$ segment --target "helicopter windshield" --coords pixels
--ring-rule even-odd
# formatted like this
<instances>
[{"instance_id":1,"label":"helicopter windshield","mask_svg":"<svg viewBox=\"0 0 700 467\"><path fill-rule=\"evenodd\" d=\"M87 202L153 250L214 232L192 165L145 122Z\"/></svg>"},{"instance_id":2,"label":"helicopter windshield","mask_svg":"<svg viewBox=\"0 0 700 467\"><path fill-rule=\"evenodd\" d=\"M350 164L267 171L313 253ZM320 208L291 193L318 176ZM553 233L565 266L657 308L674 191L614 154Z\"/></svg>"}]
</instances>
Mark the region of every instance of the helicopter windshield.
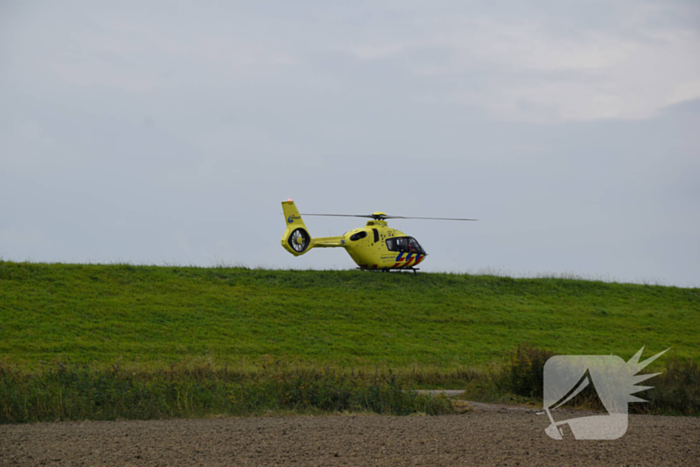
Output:
<instances>
[{"instance_id":1,"label":"helicopter windshield","mask_svg":"<svg viewBox=\"0 0 700 467\"><path fill-rule=\"evenodd\" d=\"M419 244L415 238L411 237L394 237L386 240L386 244L389 251L404 252L411 253L426 254L425 252Z\"/></svg>"}]
</instances>

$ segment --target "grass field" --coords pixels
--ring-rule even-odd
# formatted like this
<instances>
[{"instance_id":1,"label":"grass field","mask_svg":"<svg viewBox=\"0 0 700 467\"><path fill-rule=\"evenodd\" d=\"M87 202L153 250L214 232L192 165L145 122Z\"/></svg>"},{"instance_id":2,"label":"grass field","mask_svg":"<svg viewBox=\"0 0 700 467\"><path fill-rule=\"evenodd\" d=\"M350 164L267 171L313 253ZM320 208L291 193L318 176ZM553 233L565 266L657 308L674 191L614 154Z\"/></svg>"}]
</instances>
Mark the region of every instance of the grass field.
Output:
<instances>
[{"instance_id":1,"label":"grass field","mask_svg":"<svg viewBox=\"0 0 700 467\"><path fill-rule=\"evenodd\" d=\"M672 350L649 369L665 370L644 409L652 413L699 414L700 290L566 279L530 279L444 274L392 274L355 271L288 271L223 268L40 264L0 262L0 423L87 419L154 418L359 411L398 414L451 412L451 403L406 391L416 387L466 387L468 397L483 400L536 400L542 388L542 366L549 354L615 354L628 359L644 344L647 357L671 346Z\"/></svg>"},{"instance_id":2,"label":"grass field","mask_svg":"<svg viewBox=\"0 0 700 467\"><path fill-rule=\"evenodd\" d=\"M163 267L150 266L41 264L0 262L0 356L26 370L57 359L110 365L118 361L167 365L185 360L202 359L239 366L277 361L300 361L320 365L361 366L386 365L399 368L431 364L445 369L484 365L525 344L561 353L620 355L627 360L643 345L652 353L671 347L670 355L700 361L700 289L562 279L514 279L501 277L424 273L416 275L342 271L292 271L233 268Z\"/></svg>"}]
</instances>

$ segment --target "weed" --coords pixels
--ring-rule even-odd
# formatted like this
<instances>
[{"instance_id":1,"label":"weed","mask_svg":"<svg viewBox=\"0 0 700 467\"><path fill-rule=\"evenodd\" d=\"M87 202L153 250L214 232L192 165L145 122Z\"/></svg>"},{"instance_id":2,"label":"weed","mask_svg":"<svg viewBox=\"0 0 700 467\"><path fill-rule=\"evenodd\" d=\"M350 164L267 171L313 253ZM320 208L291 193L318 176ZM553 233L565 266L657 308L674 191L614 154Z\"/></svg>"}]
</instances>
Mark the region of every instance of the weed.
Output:
<instances>
[{"instance_id":1,"label":"weed","mask_svg":"<svg viewBox=\"0 0 700 467\"><path fill-rule=\"evenodd\" d=\"M302 369L272 373L266 372L241 373L216 371L207 366L144 372L125 371L116 365L110 369L98 369L87 366L68 365L58 362L37 373L26 373L8 366L0 366L0 423L12 423L71 420L153 419L179 417L193 418L214 415L260 415L270 413L312 413L373 412L381 414L402 415L421 413L432 415L452 413L453 409L448 400L421 395L411 390L397 377L384 374L357 374L352 377L343 371Z\"/></svg>"},{"instance_id":2,"label":"weed","mask_svg":"<svg viewBox=\"0 0 700 467\"><path fill-rule=\"evenodd\" d=\"M637 413L660 413L680 415L700 415L700 368L697 362L672 357L667 364L665 370L659 375L648 381L648 385L654 388L640 394L641 398L649 402L644 404L635 404L631 405L631 411Z\"/></svg>"},{"instance_id":3,"label":"weed","mask_svg":"<svg viewBox=\"0 0 700 467\"><path fill-rule=\"evenodd\" d=\"M556 353L550 351L541 349L527 345L522 345L516 349L511 360L507 386L510 391L519 396L542 398L544 382L543 383L544 366L547 360Z\"/></svg>"}]
</instances>

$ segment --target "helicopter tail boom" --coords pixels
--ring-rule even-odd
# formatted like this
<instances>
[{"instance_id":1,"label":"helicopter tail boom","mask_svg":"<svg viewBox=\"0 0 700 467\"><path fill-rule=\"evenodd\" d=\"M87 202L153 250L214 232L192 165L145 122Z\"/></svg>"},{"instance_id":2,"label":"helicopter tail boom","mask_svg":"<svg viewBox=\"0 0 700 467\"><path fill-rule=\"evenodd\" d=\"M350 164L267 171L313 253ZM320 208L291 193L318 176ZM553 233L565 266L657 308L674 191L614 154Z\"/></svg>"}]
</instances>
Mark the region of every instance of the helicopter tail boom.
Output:
<instances>
[{"instance_id":1,"label":"helicopter tail boom","mask_svg":"<svg viewBox=\"0 0 700 467\"><path fill-rule=\"evenodd\" d=\"M343 241L343 236L337 236L335 237L324 237L314 238L312 241L312 247L344 247L345 245Z\"/></svg>"}]
</instances>

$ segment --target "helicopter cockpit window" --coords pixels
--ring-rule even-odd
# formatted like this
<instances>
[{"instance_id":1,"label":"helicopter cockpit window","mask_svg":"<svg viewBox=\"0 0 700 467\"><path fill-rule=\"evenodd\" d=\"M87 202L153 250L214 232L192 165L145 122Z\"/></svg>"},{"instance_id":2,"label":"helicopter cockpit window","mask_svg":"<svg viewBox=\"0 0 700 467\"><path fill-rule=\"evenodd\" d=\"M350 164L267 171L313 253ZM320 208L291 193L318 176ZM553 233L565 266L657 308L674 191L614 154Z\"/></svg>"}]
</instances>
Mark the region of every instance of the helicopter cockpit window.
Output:
<instances>
[{"instance_id":1,"label":"helicopter cockpit window","mask_svg":"<svg viewBox=\"0 0 700 467\"><path fill-rule=\"evenodd\" d=\"M414 238L410 237L394 237L386 240L386 244L389 251L425 254L425 252L419 244Z\"/></svg>"},{"instance_id":2,"label":"helicopter cockpit window","mask_svg":"<svg viewBox=\"0 0 700 467\"><path fill-rule=\"evenodd\" d=\"M350 240L352 241L356 241L366 237L367 236L367 232L363 231L360 231L350 236Z\"/></svg>"}]
</instances>

